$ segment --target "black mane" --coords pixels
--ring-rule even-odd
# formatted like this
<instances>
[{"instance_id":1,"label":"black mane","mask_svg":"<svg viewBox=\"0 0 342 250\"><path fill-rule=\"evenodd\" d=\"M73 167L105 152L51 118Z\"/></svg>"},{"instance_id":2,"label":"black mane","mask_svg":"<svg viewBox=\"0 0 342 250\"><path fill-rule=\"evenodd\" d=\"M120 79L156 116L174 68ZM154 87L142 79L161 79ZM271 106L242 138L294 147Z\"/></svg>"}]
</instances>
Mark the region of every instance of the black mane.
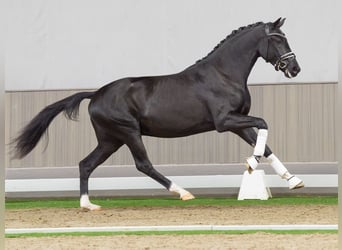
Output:
<instances>
[{"instance_id":1,"label":"black mane","mask_svg":"<svg viewBox=\"0 0 342 250\"><path fill-rule=\"evenodd\" d=\"M205 59L213 53L219 48L221 47L223 43L224 43L229 39L240 33L240 32L245 30L248 29L253 28L260 25L265 24L262 22L256 22L256 23L245 26L243 26L237 29L238 30L233 30L227 37L222 40L214 47L212 51L209 52L206 56L201 59L197 60L196 63L197 63Z\"/></svg>"}]
</instances>

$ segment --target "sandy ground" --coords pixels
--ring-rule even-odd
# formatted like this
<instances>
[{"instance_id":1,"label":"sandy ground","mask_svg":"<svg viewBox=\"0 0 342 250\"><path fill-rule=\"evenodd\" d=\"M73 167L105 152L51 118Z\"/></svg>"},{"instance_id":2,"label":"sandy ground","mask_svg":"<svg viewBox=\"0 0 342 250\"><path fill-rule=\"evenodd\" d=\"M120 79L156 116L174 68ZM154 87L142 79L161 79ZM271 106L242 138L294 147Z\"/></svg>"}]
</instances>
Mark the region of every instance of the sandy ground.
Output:
<instances>
[{"instance_id":1,"label":"sandy ground","mask_svg":"<svg viewBox=\"0 0 342 250\"><path fill-rule=\"evenodd\" d=\"M338 206L312 205L299 206L283 205L281 206L264 206L242 207L202 206L198 207L128 208L112 208L94 212L86 212L79 209L41 209L7 210L5 222L6 228L56 227L93 226L130 226L153 225L245 225L292 224L338 224ZM337 234L291 235L279 235L263 233L258 233L250 235L188 235L132 236L73 237L16 238L5 240L6 249L48 249L68 249L337 249Z\"/></svg>"},{"instance_id":2,"label":"sandy ground","mask_svg":"<svg viewBox=\"0 0 342 250\"><path fill-rule=\"evenodd\" d=\"M102 209L101 211L87 212L77 209L54 209L56 208L10 210L6 211L6 217L5 224L6 228L56 227L93 226L129 226L152 225L220 225L285 224L338 224L338 210L337 206L318 205L292 206L286 206L234 206L230 207L216 206L184 207L161 207L155 208L151 207L135 208L118 208Z\"/></svg>"},{"instance_id":3,"label":"sandy ground","mask_svg":"<svg viewBox=\"0 0 342 250\"><path fill-rule=\"evenodd\" d=\"M250 235L171 235L149 236L113 236L91 237L55 237L33 238L28 238L6 239L6 249L47 249L51 250L70 249L138 249L146 250L149 249L191 249L195 250L206 249L237 249L241 250L252 249L272 250L281 249L288 249L329 250L338 249L337 239L337 235L326 234L304 235L279 235L264 233L257 233Z\"/></svg>"}]
</instances>

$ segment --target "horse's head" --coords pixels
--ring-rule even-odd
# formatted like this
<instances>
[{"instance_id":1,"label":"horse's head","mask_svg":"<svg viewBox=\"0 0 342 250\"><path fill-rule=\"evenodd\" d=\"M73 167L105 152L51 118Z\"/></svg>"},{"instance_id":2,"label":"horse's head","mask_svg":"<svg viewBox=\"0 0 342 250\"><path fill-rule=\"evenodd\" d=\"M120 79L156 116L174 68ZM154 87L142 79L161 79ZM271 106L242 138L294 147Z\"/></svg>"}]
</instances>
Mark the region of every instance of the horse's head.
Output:
<instances>
[{"instance_id":1,"label":"horse's head","mask_svg":"<svg viewBox=\"0 0 342 250\"><path fill-rule=\"evenodd\" d=\"M285 23L285 18L280 18L273 23L267 23L265 26L265 33L266 35L264 39L262 39L259 45L259 52L261 56L268 62L272 63L277 71L280 70L284 73L286 77L291 78L296 76L301 70L295 55L291 50L285 35L279 28Z\"/></svg>"}]
</instances>

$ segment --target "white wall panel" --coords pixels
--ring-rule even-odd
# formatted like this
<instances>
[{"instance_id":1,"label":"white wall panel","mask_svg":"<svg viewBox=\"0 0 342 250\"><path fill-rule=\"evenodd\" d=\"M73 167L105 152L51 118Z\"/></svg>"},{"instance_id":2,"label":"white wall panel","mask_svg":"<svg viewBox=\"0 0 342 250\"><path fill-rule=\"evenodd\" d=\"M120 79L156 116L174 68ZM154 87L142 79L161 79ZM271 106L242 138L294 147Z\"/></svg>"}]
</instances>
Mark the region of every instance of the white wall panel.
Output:
<instances>
[{"instance_id":1,"label":"white wall panel","mask_svg":"<svg viewBox=\"0 0 342 250\"><path fill-rule=\"evenodd\" d=\"M265 118L269 128L268 144L276 155L284 162L332 162L336 161L335 147L336 141L334 130L336 92L337 84L311 84L250 86L252 102L251 115ZM29 121L44 107L49 104L75 93L73 90L43 91L9 92L6 95L6 152L7 150L6 164L7 168L28 168L74 166L94 149L97 144L93 127L91 125L87 108L89 101L81 102L79 122L68 121L63 115L57 116L49 128L49 134L48 141L43 139L29 155L20 160L10 158L11 147L10 140L16 137L25 124ZM143 138L150 158L153 164L198 164L221 163L242 163L253 151L249 145L237 136L231 133L218 133L214 131L186 137L169 139L148 137ZM134 164L132 157L127 147L123 146L120 150L109 158L104 165L129 165Z\"/></svg>"}]
</instances>

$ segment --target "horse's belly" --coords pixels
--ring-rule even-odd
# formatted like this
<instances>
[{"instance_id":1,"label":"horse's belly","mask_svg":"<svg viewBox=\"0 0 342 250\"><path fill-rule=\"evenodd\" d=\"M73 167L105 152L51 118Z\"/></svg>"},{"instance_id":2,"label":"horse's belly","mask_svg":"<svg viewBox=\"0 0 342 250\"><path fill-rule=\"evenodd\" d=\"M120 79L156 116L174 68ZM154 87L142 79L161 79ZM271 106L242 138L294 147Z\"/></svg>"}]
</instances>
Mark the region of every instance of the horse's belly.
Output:
<instances>
[{"instance_id":1,"label":"horse's belly","mask_svg":"<svg viewBox=\"0 0 342 250\"><path fill-rule=\"evenodd\" d=\"M167 138L180 137L187 136L208 131L214 130L214 126L212 122L204 122L206 121L198 122L193 122L181 120L173 121L172 122L153 120L141 120L141 133L144 135Z\"/></svg>"}]
</instances>

